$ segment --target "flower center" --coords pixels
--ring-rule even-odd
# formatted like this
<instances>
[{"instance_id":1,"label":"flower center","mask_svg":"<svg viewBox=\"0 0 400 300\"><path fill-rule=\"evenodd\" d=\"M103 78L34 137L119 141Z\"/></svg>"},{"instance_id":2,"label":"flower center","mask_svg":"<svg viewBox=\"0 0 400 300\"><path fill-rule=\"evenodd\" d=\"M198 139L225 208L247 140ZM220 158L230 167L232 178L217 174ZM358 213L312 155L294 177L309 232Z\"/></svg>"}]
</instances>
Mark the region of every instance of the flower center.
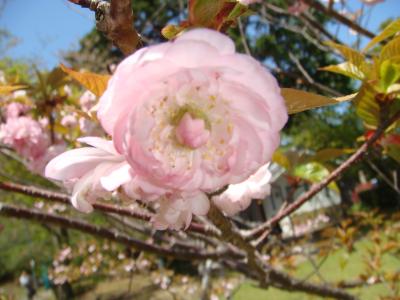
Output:
<instances>
[{"instance_id":1,"label":"flower center","mask_svg":"<svg viewBox=\"0 0 400 300\"><path fill-rule=\"evenodd\" d=\"M175 135L178 141L181 145L186 146L192 149L196 149L206 144L209 139L210 135L210 131L207 129L205 119L198 117L193 117L189 112L185 112L179 121L175 129Z\"/></svg>"}]
</instances>

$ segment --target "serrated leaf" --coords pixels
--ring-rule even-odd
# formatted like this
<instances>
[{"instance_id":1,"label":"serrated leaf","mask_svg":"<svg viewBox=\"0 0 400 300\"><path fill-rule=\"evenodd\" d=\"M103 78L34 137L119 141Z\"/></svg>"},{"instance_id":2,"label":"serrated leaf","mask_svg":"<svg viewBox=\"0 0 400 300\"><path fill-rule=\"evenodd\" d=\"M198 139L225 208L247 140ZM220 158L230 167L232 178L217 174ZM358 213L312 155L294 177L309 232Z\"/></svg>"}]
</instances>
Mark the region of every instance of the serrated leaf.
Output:
<instances>
[{"instance_id":1,"label":"serrated leaf","mask_svg":"<svg viewBox=\"0 0 400 300\"><path fill-rule=\"evenodd\" d=\"M239 17L248 12L249 10L247 6L242 4L238 2L232 10L227 17L227 20L234 20Z\"/></svg>"},{"instance_id":2,"label":"serrated leaf","mask_svg":"<svg viewBox=\"0 0 400 300\"><path fill-rule=\"evenodd\" d=\"M3 85L1 86L0 87L0 95L5 95L13 93L13 92L19 90L28 88L26 87L28 86L20 85Z\"/></svg>"},{"instance_id":3,"label":"serrated leaf","mask_svg":"<svg viewBox=\"0 0 400 300\"><path fill-rule=\"evenodd\" d=\"M400 32L400 19L397 19L391 23L378 35L370 41L364 49L363 52L365 52L373 46L396 34L398 32Z\"/></svg>"},{"instance_id":4,"label":"serrated leaf","mask_svg":"<svg viewBox=\"0 0 400 300\"><path fill-rule=\"evenodd\" d=\"M293 174L298 177L315 183L319 183L320 182L330 174L329 170L323 165L317 162L312 162L304 164L295 167ZM337 187L336 183L332 182L327 186L333 190L338 191L339 191L338 187Z\"/></svg>"},{"instance_id":5,"label":"serrated leaf","mask_svg":"<svg viewBox=\"0 0 400 300\"><path fill-rule=\"evenodd\" d=\"M375 98L376 93L372 86L367 83L364 83L361 88L359 92L355 98L353 102L355 103L356 107L356 111L357 113L369 127L376 128L379 123L379 118L380 108L378 103Z\"/></svg>"},{"instance_id":6,"label":"serrated leaf","mask_svg":"<svg viewBox=\"0 0 400 300\"><path fill-rule=\"evenodd\" d=\"M287 109L289 114L292 114L307 110L325 106L330 105L337 104L342 102L351 100L355 98L356 94L353 94L342 97L334 98L330 98L323 96L300 90L289 88L282 88L281 93L285 101Z\"/></svg>"},{"instance_id":7,"label":"serrated leaf","mask_svg":"<svg viewBox=\"0 0 400 300\"><path fill-rule=\"evenodd\" d=\"M386 60L381 64L380 69L380 78L381 88L386 92L390 86L396 83L400 78L400 65L393 64L390 60Z\"/></svg>"},{"instance_id":8,"label":"serrated leaf","mask_svg":"<svg viewBox=\"0 0 400 300\"><path fill-rule=\"evenodd\" d=\"M223 7L225 0L189 0L189 21L191 25L206 27L210 27L214 24L214 20L218 13Z\"/></svg>"},{"instance_id":9,"label":"serrated leaf","mask_svg":"<svg viewBox=\"0 0 400 300\"><path fill-rule=\"evenodd\" d=\"M349 62L345 62L337 65L332 65L321 68L320 69L320 70L327 71L343 75L347 77L348 77L359 80L363 80L365 76L363 72L357 67L353 64Z\"/></svg>"},{"instance_id":10,"label":"serrated leaf","mask_svg":"<svg viewBox=\"0 0 400 300\"><path fill-rule=\"evenodd\" d=\"M351 48L341 44L339 44L332 42L325 42L325 44L339 51L342 55L348 62L352 64L362 72L364 73L365 69L365 58L363 54Z\"/></svg>"},{"instance_id":11,"label":"serrated leaf","mask_svg":"<svg viewBox=\"0 0 400 300\"><path fill-rule=\"evenodd\" d=\"M107 84L111 76L92 73L90 72L79 72L74 70L67 67L62 64L60 64L61 69L81 84L87 89L89 90L97 96L99 97L103 94L107 87Z\"/></svg>"},{"instance_id":12,"label":"serrated leaf","mask_svg":"<svg viewBox=\"0 0 400 300\"><path fill-rule=\"evenodd\" d=\"M380 55L380 61L382 62L389 59L395 58L399 56L400 56L400 37L396 37L385 45L382 49Z\"/></svg>"}]
</instances>

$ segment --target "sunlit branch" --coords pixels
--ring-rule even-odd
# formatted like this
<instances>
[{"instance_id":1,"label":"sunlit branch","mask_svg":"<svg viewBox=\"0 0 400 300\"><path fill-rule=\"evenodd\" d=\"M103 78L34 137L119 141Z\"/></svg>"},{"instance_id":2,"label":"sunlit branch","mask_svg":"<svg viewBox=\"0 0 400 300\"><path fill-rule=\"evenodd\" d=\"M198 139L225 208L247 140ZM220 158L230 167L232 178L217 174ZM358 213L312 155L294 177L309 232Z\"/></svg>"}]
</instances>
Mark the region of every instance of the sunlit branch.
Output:
<instances>
[{"instance_id":1,"label":"sunlit branch","mask_svg":"<svg viewBox=\"0 0 400 300\"><path fill-rule=\"evenodd\" d=\"M334 10L328 8L318 1L316 0L302 0L303 2L307 4L311 7L327 15L332 17L338 21L352 29L357 32L370 38L374 38L375 36L373 33L362 27L348 18L339 13Z\"/></svg>"},{"instance_id":2,"label":"sunlit branch","mask_svg":"<svg viewBox=\"0 0 400 300\"><path fill-rule=\"evenodd\" d=\"M369 147L375 143L382 135L388 127L400 118L400 111L391 117L384 121L375 132L374 135L363 144L362 144L358 150L336 169L327 177L319 183L312 186L308 191L297 198L293 203L289 204L286 208L264 223L258 227L250 231L248 231L247 236L254 236L260 234L261 232L270 228L281 220L295 211L308 201L319 192L325 188L329 184L333 181L337 179L342 173L359 160L367 151Z\"/></svg>"},{"instance_id":3,"label":"sunlit branch","mask_svg":"<svg viewBox=\"0 0 400 300\"><path fill-rule=\"evenodd\" d=\"M139 43L140 39L138 34L133 27L133 14L130 0L112 0L111 2L98 0L68 0L71 2L86 8L88 8L96 13L96 26L98 30L106 34L107 37L126 55L133 53Z\"/></svg>"},{"instance_id":4,"label":"sunlit branch","mask_svg":"<svg viewBox=\"0 0 400 300\"><path fill-rule=\"evenodd\" d=\"M24 219L36 221L41 223L52 224L66 228L75 229L90 234L114 241L134 248L143 251L145 251L163 256L169 256L184 260L189 260L198 259L202 260L209 259L218 259L227 255L226 251L207 252L197 249L194 251L184 251L176 249L169 249L133 238L121 232L115 230L93 225L85 221L73 219L69 217L60 216L55 214L46 213L31 209L19 207L3 203L0 203L0 215L20 219ZM235 255L229 252L229 256L233 256Z\"/></svg>"},{"instance_id":5,"label":"sunlit branch","mask_svg":"<svg viewBox=\"0 0 400 300\"><path fill-rule=\"evenodd\" d=\"M322 44L322 42L311 36L309 35L307 31L302 28L298 26L295 26L280 22L277 18L275 18L266 12L265 7L262 7L260 20L265 23L268 24L273 24L286 30L294 33L302 35L304 38L315 46L320 50L326 52L330 52L330 49Z\"/></svg>"},{"instance_id":6,"label":"sunlit branch","mask_svg":"<svg viewBox=\"0 0 400 300\"><path fill-rule=\"evenodd\" d=\"M0 181L0 189L19 193L48 200L60 202L64 204L70 205L70 196L66 194L48 190L32 186L28 186L16 183L10 182ZM153 215L142 211L138 211L133 209L102 203L96 202L91 204L95 210L101 211L107 213L114 213L121 216L125 216L134 218L139 219L145 221L150 221ZM192 222L189 227L188 230L200 233L212 235L218 235L219 233L212 227L197 223Z\"/></svg>"}]
</instances>

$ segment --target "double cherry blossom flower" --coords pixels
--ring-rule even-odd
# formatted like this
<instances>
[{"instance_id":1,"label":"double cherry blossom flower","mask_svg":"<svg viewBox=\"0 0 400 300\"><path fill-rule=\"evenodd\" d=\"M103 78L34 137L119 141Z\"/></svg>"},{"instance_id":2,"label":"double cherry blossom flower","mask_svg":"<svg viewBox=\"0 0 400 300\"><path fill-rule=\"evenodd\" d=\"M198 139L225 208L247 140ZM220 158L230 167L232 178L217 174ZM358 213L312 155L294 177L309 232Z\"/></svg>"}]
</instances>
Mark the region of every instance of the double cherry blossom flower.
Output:
<instances>
[{"instance_id":1,"label":"double cherry blossom flower","mask_svg":"<svg viewBox=\"0 0 400 300\"><path fill-rule=\"evenodd\" d=\"M223 34L207 29L195 29L184 33L173 41L140 49L120 63L98 105L98 117L102 126L112 141L95 138L86 138L80 141L93 146L69 151L52 160L46 168L46 176L74 184L72 202L75 207L87 212L91 210L91 202L117 192L132 198L154 203L158 210L153 222L156 229L188 227L193 215L206 215L210 206L208 194L230 185L226 191L213 199L219 208L228 214L233 214L247 207L252 198L263 198L268 192L269 173L266 165L279 144L279 133L287 120L287 112L276 80L261 64L249 56L236 53L233 41Z\"/></svg>"}]
</instances>

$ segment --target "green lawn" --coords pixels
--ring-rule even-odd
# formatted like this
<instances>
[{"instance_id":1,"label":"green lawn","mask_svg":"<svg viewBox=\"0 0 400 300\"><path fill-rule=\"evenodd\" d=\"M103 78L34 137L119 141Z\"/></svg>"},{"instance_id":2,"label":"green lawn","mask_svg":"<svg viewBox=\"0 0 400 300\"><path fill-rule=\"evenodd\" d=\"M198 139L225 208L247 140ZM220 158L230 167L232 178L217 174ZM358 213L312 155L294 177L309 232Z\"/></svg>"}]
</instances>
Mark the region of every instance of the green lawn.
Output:
<instances>
[{"instance_id":1,"label":"green lawn","mask_svg":"<svg viewBox=\"0 0 400 300\"><path fill-rule=\"evenodd\" d=\"M337 251L329 256L321 267L320 272L324 278L328 281L336 282L342 280L346 280L357 279L358 275L364 270L364 266L363 257L366 253L366 249L373 244L369 241L356 242L356 251L349 255L344 249ZM242 285L233 297L234 300L252 300L269 299L290 300L323 299L320 297L312 297L302 293L293 293L285 292L272 288L268 290L259 289L253 282L247 282ZM361 299L369 300L375 300L382 296L390 295L390 288L383 284L376 284L376 285L355 289L349 289L350 292L356 295ZM391 255L384 255L382 259L382 270L389 271L398 271L400 268L400 260ZM304 278L314 270L310 263L306 262L301 264L296 272L297 278ZM315 274L310 279L315 282L321 282Z\"/></svg>"}]
</instances>

